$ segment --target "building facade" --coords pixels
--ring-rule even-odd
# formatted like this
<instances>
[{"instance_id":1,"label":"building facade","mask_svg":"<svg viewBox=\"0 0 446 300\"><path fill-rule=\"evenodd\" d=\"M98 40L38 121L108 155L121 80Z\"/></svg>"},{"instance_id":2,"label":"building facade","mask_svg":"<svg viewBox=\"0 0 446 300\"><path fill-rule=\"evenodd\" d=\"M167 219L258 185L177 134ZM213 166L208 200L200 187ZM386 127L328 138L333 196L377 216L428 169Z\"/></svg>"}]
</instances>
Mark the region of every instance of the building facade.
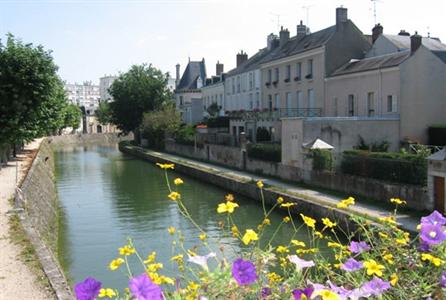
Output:
<instances>
[{"instance_id":1,"label":"building facade","mask_svg":"<svg viewBox=\"0 0 446 300\"><path fill-rule=\"evenodd\" d=\"M89 110L95 110L98 106L100 98L100 89L98 85L94 85L91 81L87 81L82 84L76 84L78 83L70 84L65 84L65 90L67 98L69 102Z\"/></svg>"},{"instance_id":2,"label":"building facade","mask_svg":"<svg viewBox=\"0 0 446 300\"><path fill-rule=\"evenodd\" d=\"M117 76L114 76L108 75L100 78L99 89L100 99L101 103L103 101L108 102L113 101L113 99L108 90L112 84L114 82L113 81L117 79Z\"/></svg>"}]
</instances>

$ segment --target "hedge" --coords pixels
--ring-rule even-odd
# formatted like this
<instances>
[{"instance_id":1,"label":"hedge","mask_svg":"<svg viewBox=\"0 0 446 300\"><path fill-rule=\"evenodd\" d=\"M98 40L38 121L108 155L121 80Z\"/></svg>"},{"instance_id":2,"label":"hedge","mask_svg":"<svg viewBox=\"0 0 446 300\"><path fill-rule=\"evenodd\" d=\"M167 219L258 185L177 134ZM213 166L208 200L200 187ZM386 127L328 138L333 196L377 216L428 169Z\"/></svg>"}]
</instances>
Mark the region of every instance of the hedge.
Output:
<instances>
[{"instance_id":1,"label":"hedge","mask_svg":"<svg viewBox=\"0 0 446 300\"><path fill-rule=\"evenodd\" d=\"M433 125L428 128L429 145L441 146L445 146L446 144L446 124L440 124L436 125Z\"/></svg>"},{"instance_id":2,"label":"hedge","mask_svg":"<svg viewBox=\"0 0 446 300\"><path fill-rule=\"evenodd\" d=\"M351 150L349 151L344 151L341 166L342 172L348 174L399 183L425 186L427 177L427 161L423 156L411 154L372 152L356 150Z\"/></svg>"},{"instance_id":3,"label":"hedge","mask_svg":"<svg viewBox=\"0 0 446 300\"><path fill-rule=\"evenodd\" d=\"M310 155L313 160L312 163L313 170L319 171L328 170L326 171L330 171L332 170L333 162L332 154L330 150L322 149L314 149L313 151L312 149Z\"/></svg>"},{"instance_id":4,"label":"hedge","mask_svg":"<svg viewBox=\"0 0 446 300\"><path fill-rule=\"evenodd\" d=\"M207 120L206 123L209 129L210 128L229 128L229 117L212 117Z\"/></svg>"},{"instance_id":5,"label":"hedge","mask_svg":"<svg viewBox=\"0 0 446 300\"><path fill-rule=\"evenodd\" d=\"M279 144L252 144L248 149L248 157L255 159L264 160L264 161L281 162L281 145Z\"/></svg>"}]
</instances>

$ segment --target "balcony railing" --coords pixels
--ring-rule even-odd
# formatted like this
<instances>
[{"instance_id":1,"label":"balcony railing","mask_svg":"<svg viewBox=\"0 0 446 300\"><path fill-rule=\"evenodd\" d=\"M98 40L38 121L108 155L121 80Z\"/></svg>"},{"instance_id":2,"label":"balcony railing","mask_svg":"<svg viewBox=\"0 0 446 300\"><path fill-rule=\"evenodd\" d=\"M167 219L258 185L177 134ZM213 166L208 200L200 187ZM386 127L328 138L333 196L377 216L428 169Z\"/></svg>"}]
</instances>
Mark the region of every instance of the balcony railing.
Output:
<instances>
[{"instance_id":1,"label":"balcony railing","mask_svg":"<svg viewBox=\"0 0 446 300\"><path fill-rule=\"evenodd\" d=\"M280 116L281 118L286 117L301 117L305 118L312 117L321 117L322 115L322 109L320 108L307 108L297 109L283 108L285 109L280 109Z\"/></svg>"},{"instance_id":2,"label":"balcony railing","mask_svg":"<svg viewBox=\"0 0 446 300\"><path fill-rule=\"evenodd\" d=\"M281 109L272 110L254 111L232 111L227 113L231 119L256 120L278 120L285 117L300 117L304 118L317 117L322 117L322 108L314 108L292 109L283 108Z\"/></svg>"}]
</instances>

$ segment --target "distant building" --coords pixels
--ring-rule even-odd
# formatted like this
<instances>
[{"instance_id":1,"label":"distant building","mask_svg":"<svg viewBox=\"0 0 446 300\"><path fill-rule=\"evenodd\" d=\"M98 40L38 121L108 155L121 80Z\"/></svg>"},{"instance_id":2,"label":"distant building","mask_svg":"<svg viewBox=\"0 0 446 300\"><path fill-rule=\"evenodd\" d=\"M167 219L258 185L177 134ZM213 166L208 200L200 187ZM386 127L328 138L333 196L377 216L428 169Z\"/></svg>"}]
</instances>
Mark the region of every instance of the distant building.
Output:
<instances>
[{"instance_id":1,"label":"distant building","mask_svg":"<svg viewBox=\"0 0 446 300\"><path fill-rule=\"evenodd\" d=\"M99 90L100 94L100 101L104 101L109 102L113 100L113 99L108 90L112 84L115 79L117 79L117 76L113 76L109 75L100 78Z\"/></svg>"},{"instance_id":2,"label":"distant building","mask_svg":"<svg viewBox=\"0 0 446 300\"><path fill-rule=\"evenodd\" d=\"M65 84L65 91L69 102L77 105L80 107L85 107L86 111L92 112L97 108L99 103L100 97L100 89L98 85L94 85L91 81L87 81L82 84L76 84L78 83L70 84Z\"/></svg>"},{"instance_id":3,"label":"distant building","mask_svg":"<svg viewBox=\"0 0 446 300\"><path fill-rule=\"evenodd\" d=\"M203 108L202 93L201 89L206 81L206 72L205 61L203 57L202 61L189 61L189 62L180 80L180 65L177 63L176 70L176 81L175 96L176 108L180 113L184 122L188 124L192 124L200 122L203 117Z\"/></svg>"},{"instance_id":4,"label":"distant building","mask_svg":"<svg viewBox=\"0 0 446 300\"><path fill-rule=\"evenodd\" d=\"M225 109L226 109L225 102L224 88L225 80L226 73L223 73L224 65L218 62L217 61L216 68L216 75L211 77L206 80L205 85L202 89L202 94L204 113L205 116L208 115L207 110L212 105L216 105L218 109L218 115L224 115Z\"/></svg>"}]
</instances>

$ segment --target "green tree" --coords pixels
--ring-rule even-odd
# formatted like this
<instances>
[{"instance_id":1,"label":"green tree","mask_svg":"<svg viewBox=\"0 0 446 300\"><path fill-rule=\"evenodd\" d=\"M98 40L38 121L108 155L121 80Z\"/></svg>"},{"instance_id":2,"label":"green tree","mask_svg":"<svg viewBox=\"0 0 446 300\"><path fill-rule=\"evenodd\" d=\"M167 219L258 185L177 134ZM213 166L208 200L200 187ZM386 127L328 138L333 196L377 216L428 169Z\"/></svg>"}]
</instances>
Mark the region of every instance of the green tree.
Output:
<instances>
[{"instance_id":1,"label":"green tree","mask_svg":"<svg viewBox=\"0 0 446 300\"><path fill-rule=\"evenodd\" d=\"M144 113L155 110L160 107L162 103L171 99L171 92L167 89L168 75L149 65L143 64L141 65L133 65L128 72L121 74L113 83L109 89L114 101L110 103L112 114L113 123L125 133L133 131L138 140L138 135L137 131L142 123Z\"/></svg>"},{"instance_id":2,"label":"green tree","mask_svg":"<svg viewBox=\"0 0 446 300\"><path fill-rule=\"evenodd\" d=\"M78 128L79 128L82 116L82 112L80 108L76 105L75 104L67 103L64 109L64 120L63 127L59 129L62 129L67 127L71 127L74 130Z\"/></svg>"},{"instance_id":3,"label":"green tree","mask_svg":"<svg viewBox=\"0 0 446 300\"><path fill-rule=\"evenodd\" d=\"M100 102L98 108L95 112L95 114L100 124L105 125L113 123L112 112L110 106L111 105L107 102Z\"/></svg>"},{"instance_id":4,"label":"green tree","mask_svg":"<svg viewBox=\"0 0 446 300\"><path fill-rule=\"evenodd\" d=\"M142 136L147 139L151 148L160 149L164 149L164 140L166 135L174 135L179 129L182 123L181 115L176 111L174 103L168 102L164 104L159 110L150 112L144 113L143 119L142 130Z\"/></svg>"},{"instance_id":5,"label":"green tree","mask_svg":"<svg viewBox=\"0 0 446 300\"><path fill-rule=\"evenodd\" d=\"M63 110L65 106L65 95L62 83L56 72L58 68L53 61L50 51L45 50L42 46L35 46L21 42L8 34L6 44L0 43L0 144L22 143L44 135L55 133L63 124Z\"/></svg>"}]
</instances>

